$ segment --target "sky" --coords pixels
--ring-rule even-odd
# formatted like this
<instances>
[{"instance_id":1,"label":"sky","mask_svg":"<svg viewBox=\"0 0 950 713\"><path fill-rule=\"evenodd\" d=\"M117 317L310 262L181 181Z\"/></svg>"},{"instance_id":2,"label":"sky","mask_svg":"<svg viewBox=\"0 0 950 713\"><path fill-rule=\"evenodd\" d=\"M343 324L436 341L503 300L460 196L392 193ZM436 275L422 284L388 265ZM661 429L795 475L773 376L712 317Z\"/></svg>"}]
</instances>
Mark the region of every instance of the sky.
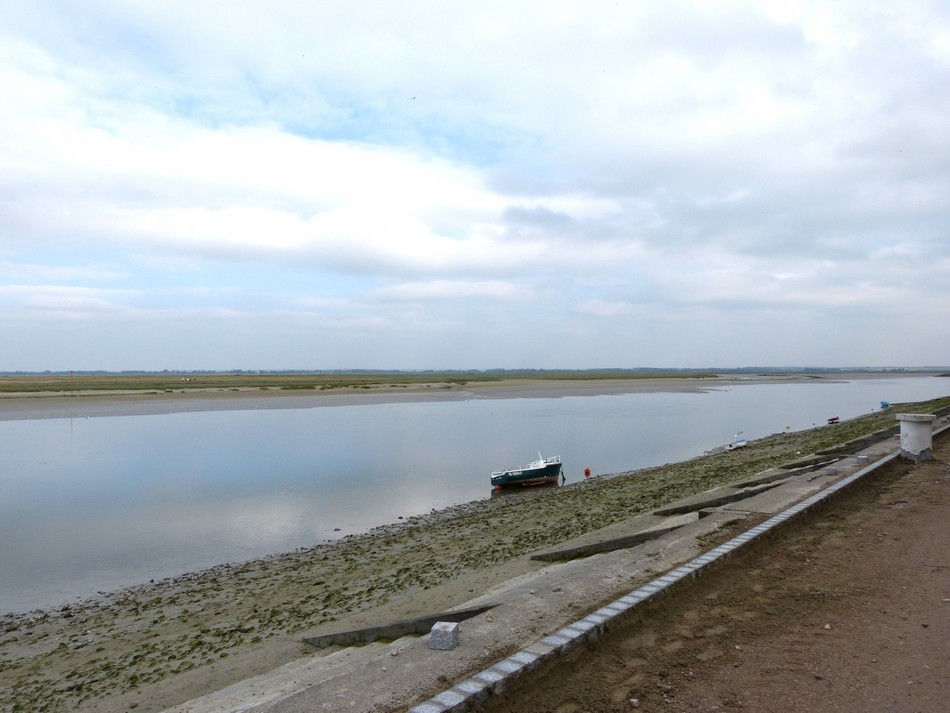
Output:
<instances>
[{"instance_id":1,"label":"sky","mask_svg":"<svg viewBox=\"0 0 950 713\"><path fill-rule=\"evenodd\" d=\"M167 369L428 369L950 365L950 5L940 2L811 1L392 1L4 0L0 10L0 371Z\"/></svg>"}]
</instances>

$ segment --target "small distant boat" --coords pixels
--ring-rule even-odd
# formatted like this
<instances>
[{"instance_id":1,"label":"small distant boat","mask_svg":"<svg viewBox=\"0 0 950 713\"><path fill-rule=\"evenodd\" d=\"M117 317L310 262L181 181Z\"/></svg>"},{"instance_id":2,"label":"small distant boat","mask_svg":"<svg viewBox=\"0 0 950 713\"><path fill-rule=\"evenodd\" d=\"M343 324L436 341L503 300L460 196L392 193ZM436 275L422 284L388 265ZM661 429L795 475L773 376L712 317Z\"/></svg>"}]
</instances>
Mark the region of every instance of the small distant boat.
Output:
<instances>
[{"instance_id":1,"label":"small distant boat","mask_svg":"<svg viewBox=\"0 0 950 713\"><path fill-rule=\"evenodd\" d=\"M526 486L556 483L560 476L562 464L560 455L548 458L542 457L539 451L538 459L523 467L509 468L491 472L491 485L497 489L512 486Z\"/></svg>"},{"instance_id":2,"label":"small distant boat","mask_svg":"<svg viewBox=\"0 0 950 713\"><path fill-rule=\"evenodd\" d=\"M748 441L744 438L740 438L743 432L741 431L736 433L734 439L731 443L727 444L726 449L731 450L747 446Z\"/></svg>"}]
</instances>

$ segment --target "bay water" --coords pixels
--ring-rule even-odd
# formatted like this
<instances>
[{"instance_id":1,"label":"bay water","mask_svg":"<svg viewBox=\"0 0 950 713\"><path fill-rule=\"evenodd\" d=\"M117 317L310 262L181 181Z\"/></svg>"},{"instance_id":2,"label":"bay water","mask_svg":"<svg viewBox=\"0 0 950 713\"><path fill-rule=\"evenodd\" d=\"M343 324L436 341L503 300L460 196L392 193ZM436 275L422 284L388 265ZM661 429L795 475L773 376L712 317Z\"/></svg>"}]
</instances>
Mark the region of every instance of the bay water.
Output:
<instances>
[{"instance_id":1,"label":"bay water","mask_svg":"<svg viewBox=\"0 0 950 713\"><path fill-rule=\"evenodd\" d=\"M704 393L648 393L550 398L471 399L406 403L194 412L147 415L0 421L0 612L50 607L118 588L230 562L242 561L316 544L462 502L490 497L489 471L524 464L541 455L562 455L568 483L581 479L587 466L597 476L687 459L732 441L737 433L748 439L823 425L830 416L848 418L880 409L880 402L918 401L950 395L950 377L901 376L833 382L754 384L719 387Z\"/></svg>"}]
</instances>

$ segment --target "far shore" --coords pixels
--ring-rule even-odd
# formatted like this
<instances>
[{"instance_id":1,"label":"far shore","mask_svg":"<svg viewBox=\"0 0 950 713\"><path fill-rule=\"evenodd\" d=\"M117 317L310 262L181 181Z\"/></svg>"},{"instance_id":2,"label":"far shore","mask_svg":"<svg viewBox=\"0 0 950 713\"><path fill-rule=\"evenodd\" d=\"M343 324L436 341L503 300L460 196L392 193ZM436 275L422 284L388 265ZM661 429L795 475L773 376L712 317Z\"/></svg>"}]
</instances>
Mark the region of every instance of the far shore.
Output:
<instances>
[{"instance_id":1,"label":"far shore","mask_svg":"<svg viewBox=\"0 0 950 713\"><path fill-rule=\"evenodd\" d=\"M493 381L419 383L346 387L323 390L291 390L250 387L194 389L185 388L159 392L145 390L0 393L0 421L160 414L211 411L303 408L480 399L551 398L639 393L693 393L752 384L797 383L824 383L856 379L911 378L934 374L895 372L845 372L832 374L799 374L739 375L628 379L564 380L516 378Z\"/></svg>"}]
</instances>

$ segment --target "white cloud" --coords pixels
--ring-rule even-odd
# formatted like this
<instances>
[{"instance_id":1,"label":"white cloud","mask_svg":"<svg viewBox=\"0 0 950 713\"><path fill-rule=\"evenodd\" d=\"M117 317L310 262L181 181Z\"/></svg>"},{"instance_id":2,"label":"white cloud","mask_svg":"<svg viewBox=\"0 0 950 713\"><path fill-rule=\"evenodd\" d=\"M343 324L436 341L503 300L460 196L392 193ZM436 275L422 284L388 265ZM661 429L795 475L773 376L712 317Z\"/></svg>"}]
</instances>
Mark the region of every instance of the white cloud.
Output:
<instances>
[{"instance_id":1,"label":"white cloud","mask_svg":"<svg viewBox=\"0 0 950 713\"><path fill-rule=\"evenodd\" d=\"M601 317L608 318L637 314L637 306L626 302L612 302L596 299L598 300L586 300L576 306L576 311L581 314L601 318Z\"/></svg>"},{"instance_id":2,"label":"white cloud","mask_svg":"<svg viewBox=\"0 0 950 713\"><path fill-rule=\"evenodd\" d=\"M532 292L524 286L500 281L482 281L472 282L441 280L427 282L403 283L378 290L376 296L383 301L462 300L483 298L504 301L520 301L530 297Z\"/></svg>"},{"instance_id":3,"label":"white cloud","mask_svg":"<svg viewBox=\"0 0 950 713\"><path fill-rule=\"evenodd\" d=\"M9 317L25 319L75 319L100 316L104 313L117 312L121 307L117 301L127 298L129 294L118 291L68 286L0 285L0 317L5 313Z\"/></svg>"},{"instance_id":4,"label":"white cloud","mask_svg":"<svg viewBox=\"0 0 950 713\"><path fill-rule=\"evenodd\" d=\"M112 321L142 316L181 353L181 366L212 353L182 336L182 316L214 333L223 319L236 331L224 358L239 351L242 315L283 338L307 322L334 333L333 359L360 355L374 329L390 334L389 354L418 355L440 330L468 329L515 343L519 334L540 328L564 343L585 332L596 351L562 350L565 367L621 360L628 333L649 327L656 361L683 359L693 334L722 335L719 363L744 363L742 335L760 335L762 319L798 320L803 335L792 347L778 338L768 352L783 364L828 358L820 325L835 321L844 331L867 315L921 299L944 308L950 271L946 232L950 186L947 75L950 65L950 13L931 4L772 2L534 2L448 6L444 3L240 2L221 7L174 1L154 4L102 2L90 7L15 0L0 9L0 262L2 324L26 324L28 315L43 315L44 325L81 316L102 325L101 345ZM317 334L278 361L319 366L329 348ZM840 361L874 364L860 339L842 340ZM472 344L454 353L439 341L440 365L471 366ZM907 346L907 361L950 362L941 351L924 359ZM396 322L420 345L400 346ZM16 332L5 343L41 344ZM30 352L22 346L18 368L30 368ZM137 347L130 336L126 348L112 351L127 358ZM733 313L739 307L749 328L742 333ZM665 330L663 315L675 315L677 331ZM698 354L716 353L704 339Z\"/></svg>"},{"instance_id":5,"label":"white cloud","mask_svg":"<svg viewBox=\"0 0 950 713\"><path fill-rule=\"evenodd\" d=\"M21 263L4 260L0 260L0 279L12 281L17 280L23 280L33 282L105 282L118 280L127 276L127 272L106 266L94 265L81 265L55 266L39 264Z\"/></svg>"}]
</instances>

